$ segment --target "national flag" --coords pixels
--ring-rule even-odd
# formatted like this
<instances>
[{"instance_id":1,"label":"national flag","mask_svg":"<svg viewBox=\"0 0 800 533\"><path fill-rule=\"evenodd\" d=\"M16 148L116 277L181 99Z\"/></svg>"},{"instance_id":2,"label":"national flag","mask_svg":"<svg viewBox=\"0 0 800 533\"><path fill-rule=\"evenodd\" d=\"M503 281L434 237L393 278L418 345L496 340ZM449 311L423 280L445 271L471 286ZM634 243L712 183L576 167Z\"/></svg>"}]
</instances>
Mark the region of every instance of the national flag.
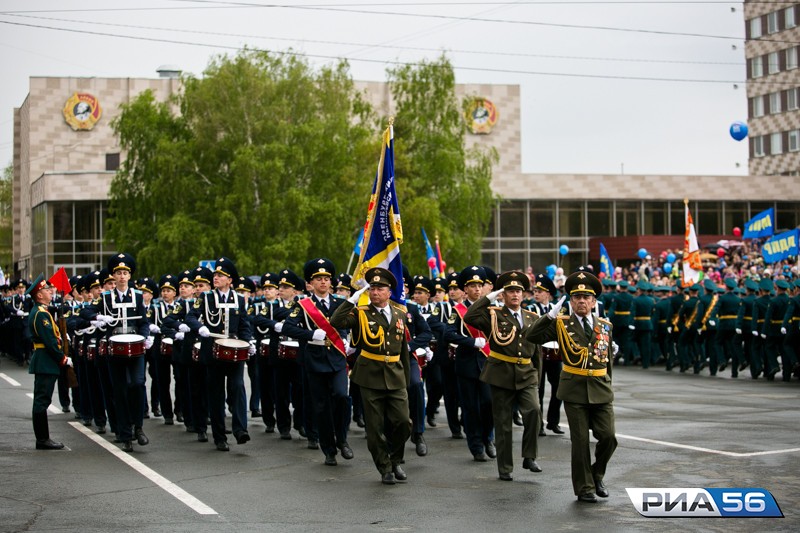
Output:
<instances>
[{"instance_id":1,"label":"national flag","mask_svg":"<svg viewBox=\"0 0 800 533\"><path fill-rule=\"evenodd\" d=\"M600 243L600 272L605 274L605 276L610 278L613 277L614 271L614 267L609 255L603 243Z\"/></svg>"},{"instance_id":2,"label":"national flag","mask_svg":"<svg viewBox=\"0 0 800 533\"><path fill-rule=\"evenodd\" d=\"M745 239L758 238L770 236L774 234L774 208L770 208L758 214L747 222L746 221L744 233L742 238Z\"/></svg>"},{"instance_id":3,"label":"national flag","mask_svg":"<svg viewBox=\"0 0 800 533\"><path fill-rule=\"evenodd\" d=\"M60 267L49 280L49 284L55 287L57 291L63 294L67 294L71 292L72 288L65 270L64 267Z\"/></svg>"},{"instance_id":4,"label":"national flag","mask_svg":"<svg viewBox=\"0 0 800 533\"><path fill-rule=\"evenodd\" d=\"M695 229L692 217L688 207L688 200L685 200L685 219L686 223L683 259L682 258L683 272L683 284L690 282L697 283L701 278L701 274L703 270Z\"/></svg>"},{"instance_id":5,"label":"national flag","mask_svg":"<svg viewBox=\"0 0 800 533\"><path fill-rule=\"evenodd\" d=\"M400 252L400 245L403 241L402 227L398 202L395 188L393 127L391 123L383 135L382 149L368 208L367 218L364 228L364 242L353 277L353 285L357 287L368 269L375 267L385 268L393 274L397 281L396 287L392 292L391 300L405 306L405 299L403 295L403 273Z\"/></svg>"},{"instance_id":6,"label":"national flag","mask_svg":"<svg viewBox=\"0 0 800 533\"><path fill-rule=\"evenodd\" d=\"M798 256L798 241L800 238L800 230L795 229L780 234L766 241L762 247L762 254L765 264L775 263L783 260L791 256L795 257Z\"/></svg>"},{"instance_id":7,"label":"national flag","mask_svg":"<svg viewBox=\"0 0 800 533\"><path fill-rule=\"evenodd\" d=\"M426 252L427 263L432 277L438 277L440 270L439 270L437 257L430 243L427 235L423 227L421 231L425 246Z\"/></svg>"},{"instance_id":8,"label":"national flag","mask_svg":"<svg viewBox=\"0 0 800 533\"><path fill-rule=\"evenodd\" d=\"M364 228L362 227L360 231L359 236L353 250L353 255L357 255L360 256L364 240Z\"/></svg>"},{"instance_id":9,"label":"national flag","mask_svg":"<svg viewBox=\"0 0 800 533\"><path fill-rule=\"evenodd\" d=\"M446 264L443 260L440 248L438 232L435 237L436 249L436 254L438 265L439 270L441 276L445 276L446 272Z\"/></svg>"}]
</instances>

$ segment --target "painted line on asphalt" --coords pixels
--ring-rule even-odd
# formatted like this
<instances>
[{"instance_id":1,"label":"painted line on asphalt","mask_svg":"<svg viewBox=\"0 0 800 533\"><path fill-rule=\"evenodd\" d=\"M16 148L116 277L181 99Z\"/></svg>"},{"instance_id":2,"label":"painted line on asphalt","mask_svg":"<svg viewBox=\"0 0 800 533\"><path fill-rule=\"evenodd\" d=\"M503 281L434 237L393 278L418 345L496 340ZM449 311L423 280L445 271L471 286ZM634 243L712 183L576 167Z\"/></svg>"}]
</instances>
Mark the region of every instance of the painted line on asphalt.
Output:
<instances>
[{"instance_id":1,"label":"painted line on asphalt","mask_svg":"<svg viewBox=\"0 0 800 533\"><path fill-rule=\"evenodd\" d=\"M0 373L0 378L4 379L6 381L13 386L18 387L22 386L21 385L21 384L9 376L4 373Z\"/></svg>"},{"instance_id":2,"label":"painted line on asphalt","mask_svg":"<svg viewBox=\"0 0 800 533\"><path fill-rule=\"evenodd\" d=\"M199 514L204 515L217 515L217 512L172 482L156 472L128 454L94 433L83 425L77 422L69 422L69 424L110 453L156 485L180 501Z\"/></svg>"},{"instance_id":3,"label":"painted line on asphalt","mask_svg":"<svg viewBox=\"0 0 800 533\"><path fill-rule=\"evenodd\" d=\"M58 408L51 404L51 405L48 406L48 411L53 414L62 414L62 411L58 409ZM33 399L34 397L33 393L26 393L26 394L29 398Z\"/></svg>"}]
</instances>

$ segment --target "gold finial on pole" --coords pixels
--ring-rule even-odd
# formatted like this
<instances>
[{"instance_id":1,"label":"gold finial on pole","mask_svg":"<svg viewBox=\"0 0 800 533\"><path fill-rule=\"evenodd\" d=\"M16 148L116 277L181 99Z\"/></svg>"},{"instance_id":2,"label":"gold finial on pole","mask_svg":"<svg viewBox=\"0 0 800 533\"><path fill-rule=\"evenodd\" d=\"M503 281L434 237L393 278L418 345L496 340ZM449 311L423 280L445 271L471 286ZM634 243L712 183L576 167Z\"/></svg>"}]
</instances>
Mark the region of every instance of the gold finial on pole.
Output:
<instances>
[{"instance_id":1,"label":"gold finial on pole","mask_svg":"<svg viewBox=\"0 0 800 533\"><path fill-rule=\"evenodd\" d=\"M390 116L389 119L389 126L393 126L394 122L394 116Z\"/></svg>"},{"instance_id":2,"label":"gold finial on pole","mask_svg":"<svg viewBox=\"0 0 800 533\"><path fill-rule=\"evenodd\" d=\"M688 198L684 198L684 204L687 205L688 205L689 201Z\"/></svg>"}]
</instances>

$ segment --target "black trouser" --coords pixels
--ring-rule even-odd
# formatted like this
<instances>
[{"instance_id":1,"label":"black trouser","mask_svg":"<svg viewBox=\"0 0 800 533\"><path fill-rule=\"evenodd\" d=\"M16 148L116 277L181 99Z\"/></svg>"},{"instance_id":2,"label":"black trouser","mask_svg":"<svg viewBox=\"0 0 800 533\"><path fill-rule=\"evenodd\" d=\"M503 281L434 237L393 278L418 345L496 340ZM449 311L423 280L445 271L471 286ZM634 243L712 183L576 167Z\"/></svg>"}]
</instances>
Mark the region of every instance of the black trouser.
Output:
<instances>
[{"instance_id":1,"label":"black trouser","mask_svg":"<svg viewBox=\"0 0 800 533\"><path fill-rule=\"evenodd\" d=\"M145 352L145 357L148 369L148 374L150 377L150 407L154 412L159 409L160 403L158 381L159 383L158 372L158 359L159 355L153 346ZM144 405L144 412L149 412L146 392L146 388L145 386Z\"/></svg>"},{"instance_id":2,"label":"black trouser","mask_svg":"<svg viewBox=\"0 0 800 533\"><path fill-rule=\"evenodd\" d=\"M300 369L303 387L302 388L302 396L303 414L302 419L304 428L308 439L311 440L319 440L319 436L313 410L313 401L310 390L310 386L307 373L304 366L300 365ZM297 422L297 418L295 415L295 423Z\"/></svg>"},{"instance_id":3,"label":"black trouser","mask_svg":"<svg viewBox=\"0 0 800 533\"><path fill-rule=\"evenodd\" d=\"M259 357L256 355L251 355L246 362L247 368L247 373L250 380L251 388L251 392L249 400L249 407L250 411L255 411L260 409L261 402L260 379L259 380L260 364Z\"/></svg>"},{"instance_id":4,"label":"black trouser","mask_svg":"<svg viewBox=\"0 0 800 533\"><path fill-rule=\"evenodd\" d=\"M97 356L95 363L99 382L102 392L104 404L107 415L110 428L113 433L118 434L119 430L117 422L116 409L114 402L114 393L109 364L109 356Z\"/></svg>"},{"instance_id":5,"label":"black trouser","mask_svg":"<svg viewBox=\"0 0 800 533\"><path fill-rule=\"evenodd\" d=\"M477 378L458 376L458 388L463 412L464 424L468 447L472 454L476 455L484 452L486 444L493 440L493 431L494 427L491 403L491 393L488 385Z\"/></svg>"},{"instance_id":6,"label":"black trouser","mask_svg":"<svg viewBox=\"0 0 800 533\"><path fill-rule=\"evenodd\" d=\"M720 362L725 363L730 356L731 362L731 373L732 377L738 377L738 368L742 358L739 346L739 337L733 329L727 329L725 330L718 330L715 339L717 352L721 357Z\"/></svg>"},{"instance_id":7,"label":"black trouser","mask_svg":"<svg viewBox=\"0 0 800 533\"><path fill-rule=\"evenodd\" d=\"M275 402L277 425L280 433L289 432L292 426L292 414L289 409L290 402L293 408L294 426L298 430L303 427L304 418L303 413L303 382L300 365L295 361L279 359L274 368L275 372L276 392Z\"/></svg>"},{"instance_id":8,"label":"black trouser","mask_svg":"<svg viewBox=\"0 0 800 533\"><path fill-rule=\"evenodd\" d=\"M118 421L118 431L119 439L124 442L132 440L132 427L142 428L143 405L145 362L144 357L117 357L109 356L109 362L114 392L114 400Z\"/></svg>"},{"instance_id":9,"label":"black trouser","mask_svg":"<svg viewBox=\"0 0 800 533\"><path fill-rule=\"evenodd\" d=\"M419 365L417 359L412 355L410 361L410 382L408 386L408 393L410 416L412 423L412 434L420 434L424 432L425 424L425 409L424 386L421 377Z\"/></svg>"},{"instance_id":10,"label":"black trouser","mask_svg":"<svg viewBox=\"0 0 800 533\"><path fill-rule=\"evenodd\" d=\"M176 404L180 404L181 413L184 419L184 425L188 428L194 428L194 423L190 384L189 365L181 362L173 361L175 372L175 386ZM174 349L177 351L177 347Z\"/></svg>"},{"instance_id":11,"label":"black trouser","mask_svg":"<svg viewBox=\"0 0 800 533\"><path fill-rule=\"evenodd\" d=\"M349 388L349 393L352 412L352 417L355 419L361 418L363 421L364 417L364 410L361 392L360 387L356 384L351 381Z\"/></svg>"},{"instance_id":12,"label":"black trouser","mask_svg":"<svg viewBox=\"0 0 800 533\"><path fill-rule=\"evenodd\" d=\"M225 417L226 391L228 395L228 401L232 415L232 433L236 436L247 431L247 420L246 397L243 378L244 372L244 361L235 362L223 361L214 361L207 366L208 398L213 438L215 443L226 442L225 429Z\"/></svg>"},{"instance_id":13,"label":"black trouser","mask_svg":"<svg viewBox=\"0 0 800 533\"><path fill-rule=\"evenodd\" d=\"M105 400L102 387L100 380L99 369L96 362L96 358L90 361L87 357L84 370L87 386L87 390L85 396L88 396L88 401L91 405L90 411L95 424L98 428L105 426L107 420L105 408ZM87 416L82 412L85 420Z\"/></svg>"},{"instance_id":14,"label":"black trouser","mask_svg":"<svg viewBox=\"0 0 800 533\"><path fill-rule=\"evenodd\" d=\"M548 360L542 359L542 375L539 380L538 389L540 412L543 412L544 401L545 379L549 382L551 391L548 405L548 409L546 418L547 424L551 428L560 424L560 413L562 401L557 398L557 394L562 366L562 361ZM540 419L540 424L544 424L544 415Z\"/></svg>"},{"instance_id":15,"label":"black trouser","mask_svg":"<svg viewBox=\"0 0 800 533\"><path fill-rule=\"evenodd\" d=\"M191 417L193 426L198 433L207 433L207 423L209 406L208 401L207 372L207 366L199 362L193 362L189 364L189 383L191 407Z\"/></svg>"},{"instance_id":16,"label":"black trouser","mask_svg":"<svg viewBox=\"0 0 800 533\"><path fill-rule=\"evenodd\" d=\"M461 434L461 423L459 417L459 413L460 401L458 383L454 365L452 361L448 359L447 362L442 362L441 368L444 402L449 429L453 435Z\"/></svg>"},{"instance_id":17,"label":"black trouser","mask_svg":"<svg viewBox=\"0 0 800 533\"><path fill-rule=\"evenodd\" d=\"M431 360L423 371L423 376L428 399L425 409L427 417L433 417L439 406L444 393L442 371L439 361Z\"/></svg>"},{"instance_id":18,"label":"black trouser","mask_svg":"<svg viewBox=\"0 0 800 533\"><path fill-rule=\"evenodd\" d=\"M155 359L156 357L157 394L161 407L162 413L165 419L173 419L174 413L171 393L172 359L172 355L162 355L156 352ZM176 396L178 395L176 389Z\"/></svg>"},{"instance_id":19,"label":"black trouser","mask_svg":"<svg viewBox=\"0 0 800 533\"><path fill-rule=\"evenodd\" d=\"M258 372L262 417L263 422L266 426L273 427L276 425L275 411L275 378L274 367L270 364L267 356L262 356L258 355Z\"/></svg>"},{"instance_id":20,"label":"black trouser","mask_svg":"<svg viewBox=\"0 0 800 533\"><path fill-rule=\"evenodd\" d=\"M337 448L341 447L347 440L349 414L347 388L347 372L345 368L339 371L322 373L312 372L306 372L312 402L314 419L319 438L320 449L327 455L335 455Z\"/></svg>"}]
</instances>

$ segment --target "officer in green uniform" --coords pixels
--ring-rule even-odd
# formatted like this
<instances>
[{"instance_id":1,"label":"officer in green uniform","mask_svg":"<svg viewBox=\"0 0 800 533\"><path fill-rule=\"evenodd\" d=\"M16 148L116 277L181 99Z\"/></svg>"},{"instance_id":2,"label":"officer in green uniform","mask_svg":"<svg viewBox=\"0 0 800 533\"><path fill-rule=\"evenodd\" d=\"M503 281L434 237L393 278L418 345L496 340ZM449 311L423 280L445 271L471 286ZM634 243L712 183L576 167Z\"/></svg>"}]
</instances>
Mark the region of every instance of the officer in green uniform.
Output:
<instances>
[{"instance_id":1,"label":"officer in green uniform","mask_svg":"<svg viewBox=\"0 0 800 533\"><path fill-rule=\"evenodd\" d=\"M749 366L752 379L758 378L760 366L755 365L755 340L751 333L752 315L758 289L758 283L748 277L744 282L745 292L745 296L741 297L741 304L736 322L736 333L742 336L743 357L743 361L739 367L740 372L744 370Z\"/></svg>"},{"instance_id":2,"label":"officer in green uniform","mask_svg":"<svg viewBox=\"0 0 800 533\"><path fill-rule=\"evenodd\" d=\"M767 278L759 280L759 296L754 300L751 324L751 333L753 337L752 353L753 355L751 372L754 378L758 377L763 371L768 380L774 379L774 373L770 375L771 369L767 357L765 348L766 340L766 332L764 331L765 317L770 304L770 294L773 289L773 283L771 279Z\"/></svg>"},{"instance_id":3,"label":"officer in green uniform","mask_svg":"<svg viewBox=\"0 0 800 533\"><path fill-rule=\"evenodd\" d=\"M597 503L597 496L608 497L609 493L603 481L607 465L617 446L615 434L611 372L613 355L612 324L591 312L602 289L600 281L588 271L579 270L570 275L565 282L564 289L570 300L571 314L558 316L566 295L548 313L538 319L526 333L527 340L537 345L557 339L562 356L563 367L557 396L563 400L569 424L572 450L572 480L574 491L580 502ZM597 441L594 464L591 463L589 432L590 428Z\"/></svg>"},{"instance_id":4,"label":"officer in green uniform","mask_svg":"<svg viewBox=\"0 0 800 533\"><path fill-rule=\"evenodd\" d=\"M538 400L538 382L541 365L541 359L538 347L525 340L524 334L532 325L537 315L521 308L523 290L530 290L530 281L522 271L510 271L500 275L494 286L500 288L480 298L468 308L463 321L484 333L488 340L491 351L479 379L490 386L499 478L506 481L512 481L513 461L513 450L512 421L515 405L519 408L524 427L522 443L523 468L539 473L542 469L536 464L537 450L537 436L540 423L540 408ZM490 305L502 291L504 295L504 307Z\"/></svg>"},{"instance_id":5,"label":"officer in green uniform","mask_svg":"<svg viewBox=\"0 0 800 533\"><path fill-rule=\"evenodd\" d=\"M696 283L688 287L689 297L683 302L679 312L679 322L681 326L681 331L678 343L678 351L681 367L681 372L685 372L689 367L693 365L695 374L699 373L702 368L705 364L701 359L699 352L699 347L697 341L697 332L693 325L697 317L699 301L697 294L700 289L700 285Z\"/></svg>"},{"instance_id":6,"label":"officer in green uniform","mask_svg":"<svg viewBox=\"0 0 800 533\"><path fill-rule=\"evenodd\" d=\"M793 283L792 290L792 295L787 306L782 325L781 332L785 335L784 346L784 355L788 361L788 365L784 362L784 372L787 367L791 369L791 373L797 376L798 370L798 362L800 359L800 278Z\"/></svg>"},{"instance_id":7,"label":"officer in green uniform","mask_svg":"<svg viewBox=\"0 0 800 533\"><path fill-rule=\"evenodd\" d=\"M720 362L724 363L729 356L731 360L731 378L738 378L738 369L741 362L741 345L740 338L736 332L736 325L741 305L741 300L735 292L738 284L734 278L725 278L726 291L718 299L716 318L717 322L717 330L716 343L717 351L724 359Z\"/></svg>"},{"instance_id":8,"label":"officer in green uniform","mask_svg":"<svg viewBox=\"0 0 800 533\"><path fill-rule=\"evenodd\" d=\"M783 346L784 336L781 332L783 321L789 302L787 291L791 286L784 280L776 280L775 285L776 295L771 298L764 318L764 322L761 331L762 339L766 339L764 346L769 370L765 373L768 380L773 380L775 375L782 370L777 358L781 358L783 381L789 381L792 367L787 365L788 358L783 352Z\"/></svg>"},{"instance_id":9,"label":"officer in green uniform","mask_svg":"<svg viewBox=\"0 0 800 533\"><path fill-rule=\"evenodd\" d=\"M691 327L695 329L697 333L698 344L698 351L702 368L707 360L709 364L710 375L716 375L720 358L717 352L716 341L716 337L717 329L715 316L717 311L718 296L716 293L716 284L709 278L705 278L703 282L704 295L700 296L695 319Z\"/></svg>"},{"instance_id":10,"label":"officer in green uniform","mask_svg":"<svg viewBox=\"0 0 800 533\"><path fill-rule=\"evenodd\" d=\"M408 346L405 335L405 314L397 307L390 304L390 295L398 282L393 274L384 268L374 267L365 272L365 280L370 285L359 290L337 308L329 321L334 328L352 330L352 347L361 349L351 373L351 381L360 386L364 407L368 447L384 484L407 481L407 476L400 465L403 460L405 444L411 432L407 386L410 381L410 364ZM369 289L370 305L356 307L359 297ZM391 436L387 439L385 428L388 423Z\"/></svg>"},{"instance_id":11,"label":"officer in green uniform","mask_svg":"<svg viewBox=\"0 0 800 533\"><path fill-rule=\"evenodd\" d=\"M619 342L620 349L617 358L624 357L624 366L629 366L633 361L633 345L629 328L633 323L631 312L633 304L633 297L628 291L628 282L624 280L620 280L617 284L617 288L611 308L609 310L609 314Z\"/></svg>"},{"instance_id":12,"label":"officer in green uniform","mask_svg":"<svg viewBox=\"0 0 800 533\"><path fill-rule=\"evenodd\" d=\"M652 317L653 311L655 307L655 302L652 297L648 296L646 292L651 284L641 279L636 286L636 295L633 300L632 310L633 318L633 323L629 325L628 329L632 329L634 340L640 355L643 369L648 369L650 364L654 362L652 354L652 334L653 330Z\"/></svg>"},{"instance_id":13,"label":"officer in green uniform","mask_svg":"<svg viewBox=\"0 0 800 533\"><path fill-rule=\"evenodd\" d=\"M654 307L652 324L655 333L654 337L660 355L664 360L666 370L671 370L674 362L674 344L669 341L670 333L667 331L670 326L672 317L671 312L670 288L665 286L663 287L657 287L656 291L659 295Z\"/></svg>"},{"instance_id":14,"label":"officer in green uniform","mask_svg":"<svg viewBox=\"0 0 800 533\"><path fill-rule=\"evenodd\" d=\"M53 295L41 273L25 292L32 297L34 304L27 319L34 349L28 372L34 376L32 420L36 441L36 449L62 449L64 444L50 440L47 412L62 367L73 366L71 358L64 355L61 344L61 334L48 308Z\"/></svg>"}]
</instances>

